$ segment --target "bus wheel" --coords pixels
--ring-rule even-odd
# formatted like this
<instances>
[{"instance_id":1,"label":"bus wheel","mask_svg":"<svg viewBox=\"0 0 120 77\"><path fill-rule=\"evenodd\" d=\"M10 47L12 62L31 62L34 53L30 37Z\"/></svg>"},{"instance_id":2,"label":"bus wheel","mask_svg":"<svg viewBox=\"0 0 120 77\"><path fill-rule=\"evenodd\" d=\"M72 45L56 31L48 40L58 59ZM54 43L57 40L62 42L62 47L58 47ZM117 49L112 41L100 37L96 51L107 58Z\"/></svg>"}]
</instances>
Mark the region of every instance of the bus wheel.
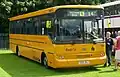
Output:
<instances>
[{"instance_id":1,"label":"bus wheel","mask_svg":"<svg viewBox=\"0 0 120 77\"><path fill-rule=\"evenodd\" d=\"M20 56L20 53L19 48L20 47L16 46L16 55L19 56Z\"/></svg>"},{"instance_id":2,"label":"bus wheel","mask_svg":"<svg viewBox=\"0 0 120 77\"><path fill-rule=\"evenodd\" d=\"M47 57L45 56L44 55L43 61L43 65L47 68L49 68L48 63Z\"/></svg>"}]
</instances>

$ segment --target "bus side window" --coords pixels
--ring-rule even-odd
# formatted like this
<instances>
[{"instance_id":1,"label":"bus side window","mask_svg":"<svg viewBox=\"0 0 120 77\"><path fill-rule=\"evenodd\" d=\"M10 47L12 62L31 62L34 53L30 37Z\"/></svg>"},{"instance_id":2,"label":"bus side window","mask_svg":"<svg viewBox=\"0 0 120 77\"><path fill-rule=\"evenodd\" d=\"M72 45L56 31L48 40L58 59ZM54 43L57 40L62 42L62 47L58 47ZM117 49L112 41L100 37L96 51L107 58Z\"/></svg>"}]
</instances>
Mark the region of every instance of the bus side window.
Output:
<instances>
[{"instance_id":1,"label":"bus side window","mask_svg":"<svg viewBox=\"0 0 120 77\"><path fill-rule=\"evenodd\" d=\"M21 20L21 34L24 34L24 20Z\"/></svg>"},{"instance_id":2,"label":"bus side window","mask_svg":"<svg viewBox=\"0 0 120 77\"><path fill-rule=\"evenodd\" d=\"M34 23L35 29L35 34L41 35L42 34L41 30L41 26L39 17L35 17L34 20L33 25Z\"/></svg>"},{"instance_id":3,"label":"bus side window","mask_svg":"<svg viewBox=\"0 0 120 77\"><path fill-rule=\"evenodd\" d=\"M31 18L27 19L24 21L24 30L25 34L35 34L35 27L33 21L33 19Z\"/></svg>"},{"instance_id":4,"label":"bus side window","mask_svg":"<svg viewBox=\"0 0 120 77\"><path fill-rule=\"evenodd\" d=\"M46 26L47 35L50 35L48 36L53 37L54 32L53 31L53 27L52 20L47 20L46 23L45 27Z\"/></svg>"},{"instance_id":5,"label":"bus side window","mask_svg":"<svg viewBox=\"0 0 120 77\"><path fill-rule=\"evenodd\" d=\"M14 21L10 22L10 33L13 34L13 29Z\"/></svg>"},{"instance_id":6,"label":"bus side window","mask_svg":"<svg viewBox=\"0 0 120 77\"><path fill-rule=\"evenodd\" d=\"M48 35L49 33L50 28L51 30L51 21L49 20L42 20L41 24L42 22L42 35Z\"/></svg>"},{"instance_id":7,"label":"bus side window","mask_svg":"<svg viewBox=\"0 0 120 77\"><path fill-rule=\"evenodd\" d=\"M22 30L22 34L26 34L27 33L26 30L27 32L26 27L26 22L27 21L23 20L23 25Z\"/></svg>"},{"instance_id":8,"label":"bus side window","mask_svg":"<svg viewBox=\"0 0 120 77\"><path fill-rule=\"evenodd\" d=\"M42 32L42 35L46 35L46 29L45 24L45 20L41 20L42 30L41 28Z\"/></svg>"},{"instance_id":9,"label":"bus side window","mask_svg":"<svg viewBox=\"0 0 120 77\"><path fill-rule=\"evenodd\" d=\"M21 34L21 29L22 25L21 20L17 20L19 21L16 21L15 25L16 23L16 34Z\"/></svg>"},{"instance_id":10,"label":"bus side window","mask_svg":"<svg viewBox=\"0 0 120 77\"><path fill-rule=\"evenodd\" d=\"M12 26L13 32L11 33L15 34L16 32L16 21L13 21L13 25Z\"/></svg>"},{"instance_id":11,"label":"bus side window","mask_svg":"<svg viewBox=\"0 0 120 77\"><path fill-rule=\"evenodd\" d=\"M41 20L42 28L42 35L50 35L48 36L52 37L54 33L53 31L53 27L52 20Z\"/></svg>"}]
</instances>

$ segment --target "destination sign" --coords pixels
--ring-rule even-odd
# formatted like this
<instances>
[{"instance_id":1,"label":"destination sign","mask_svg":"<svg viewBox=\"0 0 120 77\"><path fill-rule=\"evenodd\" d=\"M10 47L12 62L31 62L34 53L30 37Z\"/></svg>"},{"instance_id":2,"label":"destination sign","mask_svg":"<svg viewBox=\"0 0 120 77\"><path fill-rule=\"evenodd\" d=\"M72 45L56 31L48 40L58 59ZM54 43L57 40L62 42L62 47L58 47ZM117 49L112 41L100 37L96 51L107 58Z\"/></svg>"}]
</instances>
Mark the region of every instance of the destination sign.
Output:
<instances>
[{"instance_id":1,"label":"destination sign","mask_svg":"<svg viewBox=\"0 0 120 77\"><path fill-rule=\"evenodd\" d=\"M60 9L56 12L56 16L59 17L89 17L92 16L90 17L94 16L98 16L102 15L102 10L94 9Z\"/></svg>"},{"instance_id":2,"label":"destination sign","mask_svg":"<svg viewBox=\"0 0 120 77\"><path fill-rule=\"evenodd\" d=\"M68 11L67 12L67 16L97 16L98 14L97 10L76 10L78 11L74 10L70 10Z\"/></svg>"}]
</instances>

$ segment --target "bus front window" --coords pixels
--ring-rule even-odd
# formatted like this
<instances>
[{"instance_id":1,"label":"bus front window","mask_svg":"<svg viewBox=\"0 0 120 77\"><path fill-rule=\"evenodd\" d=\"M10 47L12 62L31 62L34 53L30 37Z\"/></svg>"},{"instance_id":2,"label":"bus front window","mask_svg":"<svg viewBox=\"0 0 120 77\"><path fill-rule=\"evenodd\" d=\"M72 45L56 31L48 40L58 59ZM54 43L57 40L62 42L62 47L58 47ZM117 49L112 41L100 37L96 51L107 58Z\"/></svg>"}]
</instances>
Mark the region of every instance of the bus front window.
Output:
<instances>
[{"instance_id":1,"label":"bus front window","mask_svg":"<svg viewBox=\"0 0 120 77\"><path fill-rule=\"evenodd\" d=\"M83 39L82 34L82 30L83 32L82 28L83 30L82 25L82 20L78 19L63 19L59 20L59 26L58 24L59 28L57 30L57 35L55 39L57 42L67 43L68 41L68 43L77 41L78 43L82 42Z\"/></svg>"},{"instance_id":2,"label":"bus front window","mask_svg":"<svg viewBox=\"0 0 120 77\"><path fill-rule=\"evenodd\" d=\"M75 19L62 19L62 24L60 30L60 34L64 36L79 36L77 37L82 38L80 37L81 35L81 27L80 29L81 25L81 20Z\"/></svg>"},{"instance_id":3,"label":"bus front window","mask_svg":"<svg viewBox=\"0 0 120 77\"><path fill-rule=\"evenodd\" d=\"M99 23L96 21L92 19L91 20L89 19L90 20L82 19L60 19L58 20L57 21L57 30L56 35L54 39L55 42L60 43L90 43L94 41L94 40L98 40L99 39L103 41L102 38L103 37L99 35L103 32L100 32L99 27Z\"/></svg>"},{"instance_id":4,"label":"bus front window","mask_svg":"<svg viewBox=\"0 0 120 77\"><path fill-rule=\"evenodd\" d=\"M95 20L84 20L84 34L85 42L88 43L92 42L97 39L97 40L100 39L103 41L102 38L101 34L102 32L100 30L99 26L100 26L98 22Z\"/></svg>"},{"instance_id":5,"label":"bus front window","mask_svg":"<svg viewBox=\"0 0 120 77\"><path fill-rule=\"evenodd\" d=\"M71 43L69 42L74 43L72 42L77 43L75 42L79 43L83 43L83 39L82 30L83 32L82 24L82 20L80 19L61 19L57 21L59 21L59 24L56 26L58 27L57 30L57 34L55 38L55 41L61 43Z\"/></svg>"}]
</instances>

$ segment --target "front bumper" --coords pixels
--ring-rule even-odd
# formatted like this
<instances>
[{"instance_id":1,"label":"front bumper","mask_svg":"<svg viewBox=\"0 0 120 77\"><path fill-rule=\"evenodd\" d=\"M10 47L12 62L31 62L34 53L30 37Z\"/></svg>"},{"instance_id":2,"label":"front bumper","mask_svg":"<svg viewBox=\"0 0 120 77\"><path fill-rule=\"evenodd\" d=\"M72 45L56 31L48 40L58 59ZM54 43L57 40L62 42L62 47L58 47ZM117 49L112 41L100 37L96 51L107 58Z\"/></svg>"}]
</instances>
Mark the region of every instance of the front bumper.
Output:
<instances>
[{"instance_id":1,"label":"front bumper","mask_svg":"<svg viewBox=\"0 0 120 77\"><path fill-rule=\"evenodd\" d=\"M75 67L79 67L92 66L103 64L106 62L106 56L103 57L93 58L77 59L60 59L62 60L58 59L55 59L54 63L55 61L54 65L56 65L52 68L64 68Z\"/></svg>"}]
</instances>

